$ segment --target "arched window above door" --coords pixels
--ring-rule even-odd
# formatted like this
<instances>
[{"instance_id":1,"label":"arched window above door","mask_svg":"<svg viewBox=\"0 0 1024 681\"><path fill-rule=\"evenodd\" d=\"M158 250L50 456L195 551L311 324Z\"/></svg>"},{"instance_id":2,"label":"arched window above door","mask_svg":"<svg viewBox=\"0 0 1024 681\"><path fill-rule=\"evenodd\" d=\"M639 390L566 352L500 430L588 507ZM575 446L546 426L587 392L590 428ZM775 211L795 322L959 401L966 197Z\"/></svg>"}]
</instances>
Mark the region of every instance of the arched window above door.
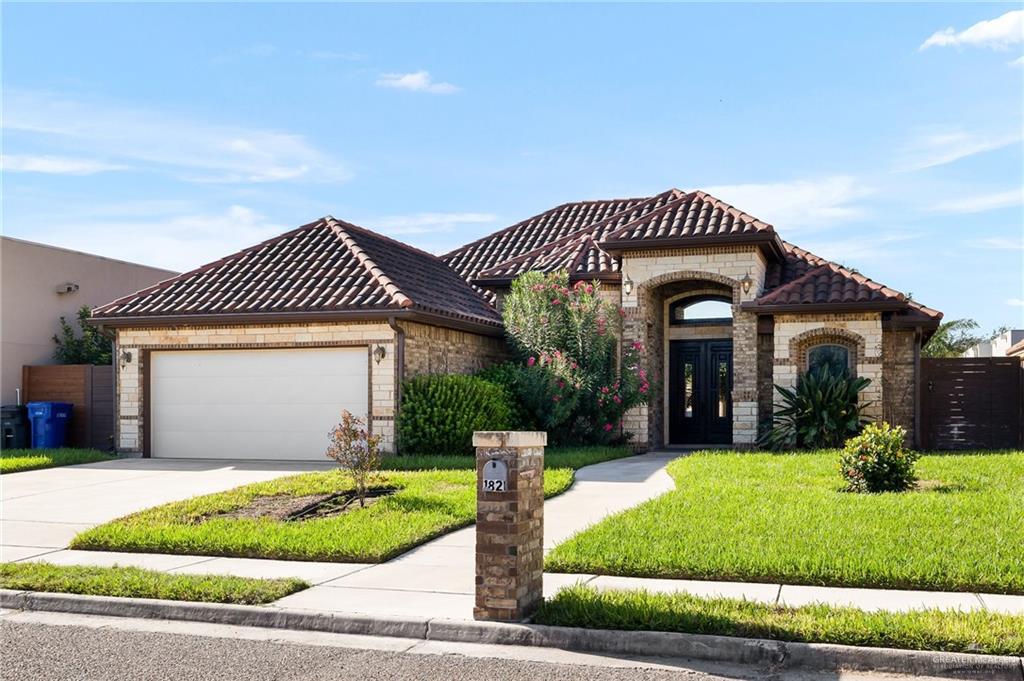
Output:
<instances>
[{"instance_id":1,"label":"arched window above door","mask_svg":"<svg viewBox=\"0 0 1024 681\"><path fill-rule=\"evenodd\" d=\"M730 299L724 296L710 296L703 295L683 298L671 303L669 307L669 325L695 324L730 324L732 320L732 309Z\"/></svg>"},{"instance_id":2,"label":"arched window above door","mask_svg":"<svg viewBox=\"0 0 1024 681\"><path fill-rule=\"evenodd\" d=\"M852 373L853 369L852 354L850 348L836 343L822 343L808 348L806 370L810 372L815 371L824 366L829 368L830 372L834 374L845 373Z\"/></svg>"}]
</instances>

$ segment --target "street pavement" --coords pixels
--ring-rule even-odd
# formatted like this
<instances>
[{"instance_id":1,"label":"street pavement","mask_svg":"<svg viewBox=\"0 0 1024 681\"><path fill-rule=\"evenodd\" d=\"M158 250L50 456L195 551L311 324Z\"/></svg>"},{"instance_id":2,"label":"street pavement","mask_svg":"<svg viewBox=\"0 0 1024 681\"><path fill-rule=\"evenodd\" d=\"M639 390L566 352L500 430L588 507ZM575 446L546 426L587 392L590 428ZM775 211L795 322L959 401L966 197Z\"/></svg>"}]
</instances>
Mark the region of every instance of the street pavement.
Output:
<instances>
[{"instance_id":1,"label":"street pavement","mask_svg":"<svg viewBox=\"0 0 1024 681\"><path fill-rule=\"evenodd\" d=\"M584 681L836 681L900 679L891 675L779 673L769 670L668 659L635 660L541 648L440 642L248 628L223 625L7 611L0 619L0 638L4 644L0 660L0 678L24 681L146 681L184 680L193 681L269 681L353 679L495 681Z\"/></svg>"}]
</instances>

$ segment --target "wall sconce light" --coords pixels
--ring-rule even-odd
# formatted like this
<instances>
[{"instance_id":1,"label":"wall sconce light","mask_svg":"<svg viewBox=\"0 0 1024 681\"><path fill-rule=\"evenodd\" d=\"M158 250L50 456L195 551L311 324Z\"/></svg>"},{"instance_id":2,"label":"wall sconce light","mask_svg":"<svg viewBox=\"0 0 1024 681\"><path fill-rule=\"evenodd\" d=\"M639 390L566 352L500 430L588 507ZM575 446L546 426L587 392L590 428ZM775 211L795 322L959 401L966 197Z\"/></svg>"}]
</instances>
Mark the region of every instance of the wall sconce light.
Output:
<instances>
[{"instance_id":1,"label":"wall sconce light","mask_svg":"<svg viewBox=\"0 0 1024 681\"><path fill-rule=\"evenodd\" d=\"M742 289L744 293L749 293L750 290L753 284L753 280L748 272L740 281Z\"/></svg>"},{"instance_id":2,"label":"wall sconce light","mask_svg":"<svg viewBox=\"0 0 1024 681\"><path fill-rule=\"evenodd\" d=\"M377 345L373 352L373 357L376 363L379 365L386 355L386 351L384 345Z\"/></svg>"},{"instance_id":3,"label":"wall sconce light","mask_svg":"<svg viewBox=\"0 0 1024 681\"><path fill-rule=\"evenodd\" d=\"M122 350L119 355L120 363L121 368L123 368L128 364L132 363L132 354L130 350Z\"/></svg>"},{"instance_id":4,"label":"wall sconce light","mask_svg":"<svg viewBox=\"0 0 1024 681\"><path fill-rule=\"evenodd\" d=\"M628 296L632 294L634 286L634 282L626 276L622 284L624 293Z\"/></svg>"}]
</instances>

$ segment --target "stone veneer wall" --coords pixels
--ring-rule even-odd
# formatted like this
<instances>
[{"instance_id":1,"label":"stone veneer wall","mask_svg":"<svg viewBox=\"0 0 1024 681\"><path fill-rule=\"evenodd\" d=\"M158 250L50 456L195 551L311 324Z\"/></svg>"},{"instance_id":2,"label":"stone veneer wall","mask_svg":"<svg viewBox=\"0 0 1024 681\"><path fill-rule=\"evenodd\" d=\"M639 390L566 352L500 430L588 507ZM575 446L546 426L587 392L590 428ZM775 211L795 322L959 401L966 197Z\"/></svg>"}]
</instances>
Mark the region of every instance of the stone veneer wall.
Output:
<instances>
[{"instance_id":1,"label":"stone veneer wall","mask_svg":"<svg viewBox=\"0 0 1024 681\"><path fill-rule=\"evenodd\" d=\"M373 432L382 435L384 450L393 450L396 387L395 332L387 323L347 323L270 324L225 326L200 326L125 328L117 330L115 358L123 351L131 352L132 362L117 365L116 426L117 449L122 452L140 452L143 447L143 406L142 402L143 350L202 349L253 349L368 346L367 360L370 370L371 391L369 423ZM385 358L378 364L370 359L369 351L378 345L385 346Z\"/></svg>"},{"instance_id":2,"label":"stone veneer wall","mask_svg":"<svg viewBox=\"0 0 1024 681\"><path fill-rule=\"evenodd\" d=\"M622 259L623 278L635 282L632 294L622 296L622 305L625 312L623 342L643 341L647 345L652 374L658 383L651 388L650 405L631 410L625 417L625 428L635 435L634 443L640 448L664 445L662 432L664 420L663 400L665 376L662 344L666 342L663 297L657 289L681 281L712 282L733 290L733 444L752 445L756 441L758 417L757 316L741 309L739 304L755 299L763 286L766 262L758 247L742 245L626 252ZM748 274L755 281L749 292L743 292L738 282Z\"/></svg>"},{"instance_id":3,"label":"stone veneer wall","mask_svg":"<svg viewBox=\"0 0 1024 681\"><path fill-rule=\"evenodd\" d=\"M871 379L871 383L862 394L862 399L870 403L864 414L872 419L882 419L883 407L883 382L882 375L883 353L881 313L875 312L859 313L821 314L782 314L774 316L774 360L773 383L785 386L795 386L798 375L806 371L806 353L809 348L823 342L843 344L851 349L855 358L855 372L857 376Z\"/></svg>"},{"instance_id":4,"label":"stone veneer wall","mask_svg":"<svg viewBox=\"0 0 1024 681\"><path fill-rule=\"evenodd\" d=\"M480 335L475 333L411 322L402 321L398 323L405 332L405 346L404 353L406 377L435 373L453 373L458 374L471 373L510 358L504 338Z\"/></svg>"},{"instance_id":5,"label":"stone veneer wall","mask_svg":"<svg viewBox=\"0 0 1024 681\"><path fill-rule=\"evenodd\" d=\"M882 391L883 399L882 417L891 424L906 428L908 444L912 444L915 427L916 382L915 377L915 348L918 341L914 330L904 330L882 329Z\"/></svg>"},{"instance_id":6,"label":"stone veneer wall","mask_svg":"<svg viewBox=\"0 0 1024 681\"><path fill-rule=\"evenodd\" d=\"M774 335L770 333L758 333L758 342L758 438L770 430L772 425L773 406L775 398L775 393L773 381L773 373Z\"/></svg>"}]
</instances>

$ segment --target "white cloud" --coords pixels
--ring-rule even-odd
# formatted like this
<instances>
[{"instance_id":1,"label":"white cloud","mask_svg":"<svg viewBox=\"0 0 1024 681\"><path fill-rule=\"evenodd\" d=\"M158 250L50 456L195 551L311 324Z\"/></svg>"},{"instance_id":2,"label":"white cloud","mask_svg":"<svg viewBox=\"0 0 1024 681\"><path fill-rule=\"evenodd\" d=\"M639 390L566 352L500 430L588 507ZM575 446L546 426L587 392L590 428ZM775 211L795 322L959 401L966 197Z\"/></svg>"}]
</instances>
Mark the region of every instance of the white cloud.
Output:
<instances>
[{"instance_id":1,"label":"white cloud","mask_svg":"<svg viewBox=\"0 0 1024 681\"><path fill-rule=\"evenodd\" d=\"M1024 307L1024 299L1018 298L1010 298L1006 300L1006 304L1011 306L1020 307Z\"/></svg>"},{"instance_id":2,"label":"white cloud","mask_svg":"<svg viewBox=\"0 0 1024 681\"><path fill-rule=\"evenodd\" d=\"M31 172L49 174L89 175L101 172L126 169L126 166L92 159L75 158L44 155L19 155L5 154L0 157L0 168L7 172Z\"/></svg>"},{"instance_id":3,"label":"white cloud","mask_svg":"<svg viewBox=\"0 0 1024 681\"><path fill-rule=\"evenodd\" d=\"M1009 191L957 198L937 202L927 210L932 212L962 214L983 212L991 210L1019 205L1024 201L1024 189L1014 189Z\"/></svg>"},{"instance_id":4,"label":"white cloud","mask_svg":"<svg viewBox=\"0 0 1024 681\"><path fill-rule=\"evenodd\" d=\"M970 245L977 248L996 250L1020 250L1024 251L1024 239L1018 239L1003 237L991 237L970 241Z\"/></svg>"},{"instance_id":5,"label":"white cloud","mask_svg":"<svg viewBox=\"0 0 1024 681\"><path fill-rule=\"evenodd\" d=\"M1024 67L1024 56L1021 56L1007 63L1009 66L1018 67Z\"/></svg>"},{"instance_id":6,"label":"white cloud","mask_svg":"<svg viewBox=\"0 0 1024 681\"><path fill-rule=\"evenodd\" d=\"M213 124L156 110L66 99L43 93L12 92L5 95L4 129L27 139L43 137L49 145L58 143L70 151L102 156L116 162L147 165L189 181L208 182L256 183L298 179L308 182L342 182L352 175L342 163L314 147L301 135L282 131Z\"/></svg>"},{"instance_id":7,"label":"white cloud","mask_svg":"<svg viewBox=\"0 0 1024 681\"><path fill-rule=\"evenodd\" d=\"M904 257L904 253L894 247L897 244L919 239L920 233L908 233L862 235L858 237L820 241L810 240L805 243L802 239L800 246L808 248L813 253L835 262L841 263L849 267L853 265L853 261L858 260L877 259L887 257Z\"/></svg>"},{"instance_id":8,"label":"white cloud","mask_svg":"<svg viewBox=\"0 0 1024 681\"><path fill-rule=\"evenodd\" d=\"M447 82L434 82L429 72L425 70L409 73L392 73L382 74L375 83L379 86L383 87L436 94L450 94L460 91L459 87Z\"/></svg>"},{"instance_id":9,"label":"white cloud","mask_svg":"<svg viewBox=\"0 0 1024 681\"><path fill-rule=\"evenodd\" d=\"M1024 42L1024 10L1013 10L994 19L981 21L959 32L953 26L936 32L920 46L918 50L924 50L931 47L964 46L985 47L998 50L1006 49L1011 45Z\"/></svg>"},{"instance_id":10,"label":"white cloud","mask_svg":"<svg viewBox=\"0 0 1024 681\"><path fill-rule=\"evenodd\" d=\"M970 156L1003 148L1021 142L1023 136L1020 131L1006 134L980 134L960 130L933 133L922 136L908 147L901 162L897 163L896 171L915 171L948 164Z\"/></svg>"},{"instance_id":11,"label":"white cloud","mask_svg":"<svg viewBox=\"0 0 1024 681\"><path fill-rule=\"evenodd\" d=\"M159 215L149 218L97 217L77 222L73 213L62 220L45 220L32 225L20 222L15 236L114 258L182 271L189 270L277 235L290 228L273 222L253 209L239 205L233 205L220 212L192 212L175 215Z\"/></svg>"},{"instance_id":12,"label":"white cloud","mask_svg":"<svg viewBox=\"0 0 1024 681\"><path fill-rule=\"evenodd\" d=\"M389 216L365 221L372 228L391 235L426 234L453 231L458 225L469 224L482 224L491 223L497 220L497 216L487 213L465 212L461 213L422 213L404 216Z\"/></svg>"},{"instance_id":13,"label":"white cloud","mask_svg":"<svg viewBox=\"0 0 1024 681\"><path fill-rule=\"evenodd\" d=\"M775 225L784 232L799 228L822 227L859 217L865 213L858 200L875 192L853 176L832 176L816 179L773 183L725 185L709 187L705 191L758 218Z\"/></svg>"}]
</instances>

